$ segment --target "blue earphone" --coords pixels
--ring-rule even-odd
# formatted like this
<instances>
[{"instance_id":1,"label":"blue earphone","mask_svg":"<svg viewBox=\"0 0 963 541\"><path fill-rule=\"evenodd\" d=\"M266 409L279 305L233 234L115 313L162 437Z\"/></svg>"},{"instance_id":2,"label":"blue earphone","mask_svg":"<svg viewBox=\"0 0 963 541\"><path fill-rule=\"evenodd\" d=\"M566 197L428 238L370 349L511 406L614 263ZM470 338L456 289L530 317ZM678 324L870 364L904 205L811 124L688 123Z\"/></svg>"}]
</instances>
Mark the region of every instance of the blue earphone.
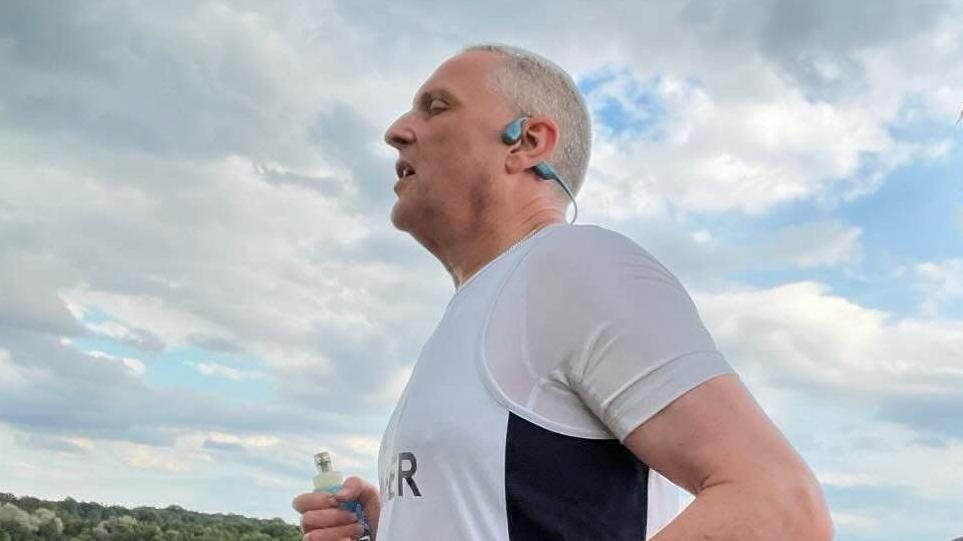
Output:
<instances>
[{"instance_id":1,"label":"blue earphone","mask_svg":"<svg viewBox=\"0 0 963 541\"><path fill-rule=\"evenodd\" d=\"M574 207L574 213L572 221L569 223L574 223L577 218L578 210L577 204L571 191L550 165L543 161L536 164L532 169L540 179L547 180L552 179L559 183L571 200ZM522 133L522 125L527 116L520 116L508 124L501 133L501 139L504 144L509 145L515 144L520 140Z\"/></svg>"}]
</instances>

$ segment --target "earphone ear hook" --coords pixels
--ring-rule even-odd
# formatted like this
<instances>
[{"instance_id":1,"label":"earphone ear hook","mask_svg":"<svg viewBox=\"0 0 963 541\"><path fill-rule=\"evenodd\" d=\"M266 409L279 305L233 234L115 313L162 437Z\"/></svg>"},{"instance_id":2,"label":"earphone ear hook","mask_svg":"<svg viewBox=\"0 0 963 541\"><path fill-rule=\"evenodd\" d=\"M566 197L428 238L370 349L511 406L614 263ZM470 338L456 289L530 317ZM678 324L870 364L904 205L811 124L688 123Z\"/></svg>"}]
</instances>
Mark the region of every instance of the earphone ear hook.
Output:
<instances>
[{"instance_id":1,"label":"earphone ear hook","mask_svg":"<svg viewBox=\"0 0 963 541\"><path fill-rule=\"evenodd\" d=\"M501 135L501 138L504 144L509 145L514 144L520 140L522 133L522 124L526 117L524 116L520 116L508 124L503 131Z\"/></svg>"},{"instance_id":2,"label":"earphone ear hook","mask_svg":"<svg viewBox=\"0 0 963 541\"><path fill-rule=\"evenodd\" d=\"M577 218L578 212L577 203L574 196L566 184L546 161L542 161L533 166L532 168L538 178L545 180L551 179L557 181L573 203L574 213L572 221L569 223L574 223ZM509 145L515 144L521 139L522 133L522 125L527 116L520 116L508 123L501 133L501 139L504 144Z\"/></svg>"}]
</instances>

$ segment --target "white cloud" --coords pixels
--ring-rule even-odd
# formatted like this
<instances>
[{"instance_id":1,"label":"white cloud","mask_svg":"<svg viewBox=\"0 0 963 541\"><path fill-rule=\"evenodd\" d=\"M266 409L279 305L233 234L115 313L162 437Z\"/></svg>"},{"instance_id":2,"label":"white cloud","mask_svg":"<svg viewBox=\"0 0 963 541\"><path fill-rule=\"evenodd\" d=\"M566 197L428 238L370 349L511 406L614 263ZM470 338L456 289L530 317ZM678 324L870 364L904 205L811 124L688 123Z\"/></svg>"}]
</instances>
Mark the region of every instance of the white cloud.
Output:
<instances>
[{"instance_id":1,"label":"white cloud","mask_svg":"<svg viewBox=\"0 0 963 541\"><path fill-rule=\"evenodd\" d=\"M859 514L836 511L831 511L831 516L834 523L837 527L844 527L848 529L865 530L871 530L876 528L879 523L878 519L872 516L864 514Z\"/></svg>"},{"instance_id":2,"label":"white cloud","mask_svg":"<svg viewBox=\"0 0 963 541\"><path fill-rule=\"evenodd\" d=\"M22 373L22 369L12 362L9 352L0 347L0 383L3 387L16 385L21 386L25 384L27 379Z\"/></svg>"},{"instance_id":3,"label":"white cloud","mask_svg":"<svg viewBox=\"0 0 963 541\"><path fill-rule=\"evenodd\" d=\"M933 318L938 317L940 306L954 301L963 298L963 259L956 258L938 262L927 262L919 263L914 266L917 281L914 287L921 294L920 311L924 316Z\"/></svg>"},{"instance_id":4,"label":"white cloud","mask_svg":"<svg viewBox=\"0 0 963 541\"><path fill-rule=\"evenodd\" d=\"M274 447L283 441L277 436L269 433L255 434L240 434L212 431L203 432L191 431L185 431L177 437L175 446L184 449L201 449L206 442L212 442L216 444L232 444L251 449L262 449Z\"/></svg>"},{"instance_id":5,"label":"white cloud","mask_svg":"<svg viewBox=\"0 0 963 541\"><path fill-rule=\"evenodd\" d=\"M133 374L137 376L143 376L146 371L146 367L144 363L138 359L130 357L118 356L111 355L101 351L86 351L87 356L97 359L105 359L118 362Z\"/></svg>"},{"instance_id":6,"label":"white cloud","mask_svg":"<svg viewBox=\"0 0 963 541\"><path fill-rule=\"evenodd\" d=\"M856 474L848 472L822 472L818 474L818 479L821 483L841 487L878 486L884 484L883 480L874 475L866 474Z\"/></svg>"},{"instance_id":7,"label":"white cloud","mask_svg":"<svg viewBox=\"0 0 963 541\"><path fill-rule=\"evenodd\" d=\"M932 155L931 147L892 139L879 113L858 102L837 104L808 101L799 88L780 80L767 67L759 66L760 74L774 88L753 90L749 94L727 95L708 84L694 86L665 102L668 109L661 128L670 136L665 140L608 138L603 130L594 143L592 173L585 185L585 207L597 208L617 220L634 213L647 217L667 203L685 212L718 212L734 210L757 215L788 201L810 199L829 206L874 192L886 174L913 159ZM619 189L624 197L603 197L604 193ZM841 182L845 193L839 197L832 193ZM872 156L873 162L866 162L865 155ZM671 72L665 79L673 81ZM677 81L674 86L687 85Z\"/></svg>"},{"instance_id":8,"label":"white cloud","mask_svg":"<svg viewBox=\"0 0 963 541\"><path fill-rule=\"evenodd\" d=\"M115 447L120 459L129 466L140 469L155 470L172 473L184 473L191 469L189 464L173 455L173 453L144 445L124 442L116 445Z\"/></svg>"},{"instance_id":9,"label":"white cloud","mask_svg":"<svg viewBox=\"0 0 963 541\"><path fill-rule=\"evenodd\" d=\"M713 235L708 231L703 229L695 232L691 233L692 240L698 244L705 244L709 243L713 241Z\"/></svg>"},{"instance_id":10,"label":"white cloud","mask_svg":"<svg viewBox=\"0 0 963 541\"><path fill-rule=\"evenodd\" d=\"M60 291L60 296L68 303L90 307L95 307L110 315L137 327L149 329L167 343L173 345L187 345L190 341L190 336L197 333L203 333L213 335L226 334L220 327L191 313L171 307L161 297L141 295L127 295L93 290L84 284L78 284L76 288ZM88 324L94 331L104 333L106 324ZM115 323L109 327L116 333L118 327L128 330L120 324Z\"/></svg>"},{"instance_id":11,"label":"white cloud","mask_svg":"<svg viewBox=\"0 0 963 541\"><path fill-rule=\"evenodd\" d=\"M185 364L192 366L202 375L209 376L221 377L235 381L254 380L264 379L265 375L262 372L241 370L217 363L200 363L186 362Z\"/></svg>"},{"instance_id":12,"label":"white cloud","mask_svg":"<svg viewBox=\"0 0 963 541\"><path fill-rule=\"evenodd\" d=\"M78 447L87 450L92 450L95 446L94 442L87 438L77 437L68 438L69 442Z\"/></svg>"},{"instance_id":13,"label":"white cloud","mask_svg":"<svg viewBox=\"0 0 963 541\"><path fill-rule=\"evenodd\" d=\"M372 458L372 459L376 459L380 445L380 438L368 436L349 436L344 439L345 444L354 451Z\"/></svg>"},{"instance_id":14,"label":"white cloud","mask_svg":"<svg viewBox=\"0 0 963 541\"><path fill-rule=\"evenodd\" d=\"M99 334L115 339L122 340L130 340L134 338L134 333L124 326L118 323L110 321L99 323L92 323L86 324L86 327L93 332Z\"/></svg>"},{"instance_id":15,"label":"white cloud","mask_svg":"<svg viewBox=\"0 0 963 541\"><path fill-rule=\"evenodd\" d=\"M801 223L784 227L776 230L766 237L764 246L746 249L746 256L754 255L757 261L754 266L758 268L767 265L766 261L780 261L788 263L792 267L804 269L819 267L849 267L860 262L862 255L862 248L859 241L862 231L859 227L855 227L836 221Z\"/></svg>"},{"instance_id":16,"label":"white cloud","mask_svg":"<svg viewBox=\"0 0 963 541\"><path fill-rule=\"evenodd\" d=\"M963 322L934 322L895 318L879 310L864 307L833 293L827 285L814 282L798 282L766 289L746 288L716 293L699 293L694 297L710 331L723 351L743 371L754 378L788 388L806 385L862 397L867 393L935 393L958 389L963 385L963 367L958 363L963 349Z\"/></svg>"},{"instance_id":17,"label":"white cloud","mask_svg":"<svg viewBox=\"0 0 963 541\"><path fill-rule=\"evenodd\" d=\"M163 349L164 345L159 338L149 332L141 330L135 330L115 321L87 322L82 321L83 317L82 314L77 320L82 322L87 331L97 335L103 336L119 342L129 344L144 350L151 350L155 351Z\"/></svg>"},{"instance_id":18,"label":"white cloud","mask_svg":"<svg viewBox=\"0 0 963 541\"><path fill-rule=\"evenodd\" d=\"M732 286L725 276L735 273L754 273L763 271L834 270L866 280L864 265L863 229L836 219L798 221L789 225L774 227L751 227L744 230L712 225L704 230L705 220L677 215L671 219L629 220L601 224L613 229L624 232L653 254L674 273L678 275L686 286L713 290Z\"/></svg>"}]
</instances>

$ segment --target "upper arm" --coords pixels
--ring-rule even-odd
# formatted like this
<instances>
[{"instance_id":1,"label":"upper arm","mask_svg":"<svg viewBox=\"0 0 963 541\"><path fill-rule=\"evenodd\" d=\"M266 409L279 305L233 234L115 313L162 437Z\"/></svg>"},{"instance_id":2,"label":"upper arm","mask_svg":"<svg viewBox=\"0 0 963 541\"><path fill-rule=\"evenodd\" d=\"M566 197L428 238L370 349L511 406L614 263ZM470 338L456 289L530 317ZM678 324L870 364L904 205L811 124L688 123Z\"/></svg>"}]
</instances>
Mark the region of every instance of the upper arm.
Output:
<instances>
[{"instance_id":1,"label":"upper arm","mask_svg":"<svg viewBox=\"0 0 963 541\"><path fill-rule=\"evenodd\" d=\"M530 255L527 303L529 315L524 327L528 345L528 357L533 363L546 362L552 366L535 372L548 373L555 369L564 374L564 383L588 410L621 442L633 429L687 391L718 375L733 372L702 322L694 303L678 279L651 255L628 238L599 228L584 227L565 230L566 237L547 237L542 249Z\"/></svg>"},{"instance_id":2,"label":"upper arm","mask_svg":"<svg viewBox=\"0 0 963 541\"><path fill-rule=\"evenodd\" d=\"M547 242L529 266L528 322L525 326L531 360L544 360L559 364L560 380L599 421L642 462L694 495L719 485L712 500L772 510L804 521L823 513L819 488L807 466L754 400L719 350L702 322L696 307L680 282L652 256L626 238L586 228L574 229L557 247ZM726 504L723 514L737 509Z\"/></svg>"},{"instance_id":3,"label":"upper arm","mask_svg":"<svg viewBox=\"0 0 963 541\"><path fill-rule=\"evenodd\" d=\"M812 481L811 473L789 443L758 405L736 375L728 374L711 379L686 393L632 431L623 442L639 459L694 495L711 486L732 482L757 481L770 485L806 477L805 481Z\"/></svg>"}]
</instances>

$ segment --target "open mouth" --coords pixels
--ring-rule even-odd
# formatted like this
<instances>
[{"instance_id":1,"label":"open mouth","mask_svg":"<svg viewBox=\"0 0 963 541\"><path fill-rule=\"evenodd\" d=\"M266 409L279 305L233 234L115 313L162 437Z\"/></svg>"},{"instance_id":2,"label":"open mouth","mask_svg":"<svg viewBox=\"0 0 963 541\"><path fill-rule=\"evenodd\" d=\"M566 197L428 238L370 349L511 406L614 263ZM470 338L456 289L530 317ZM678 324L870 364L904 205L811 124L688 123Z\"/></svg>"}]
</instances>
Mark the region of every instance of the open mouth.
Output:
<instances>
[{"instance_id":1,"label":"open mouth","mask_svg":"<svg viewBox=\"0 0 963 541\"><path fill-rule=\"evenodd\" d=\"M405 160L399 160L396 163L396 173L399 179L402 179L415 174L415 169L410 163Z\"/></svg>"}]
</instances>

